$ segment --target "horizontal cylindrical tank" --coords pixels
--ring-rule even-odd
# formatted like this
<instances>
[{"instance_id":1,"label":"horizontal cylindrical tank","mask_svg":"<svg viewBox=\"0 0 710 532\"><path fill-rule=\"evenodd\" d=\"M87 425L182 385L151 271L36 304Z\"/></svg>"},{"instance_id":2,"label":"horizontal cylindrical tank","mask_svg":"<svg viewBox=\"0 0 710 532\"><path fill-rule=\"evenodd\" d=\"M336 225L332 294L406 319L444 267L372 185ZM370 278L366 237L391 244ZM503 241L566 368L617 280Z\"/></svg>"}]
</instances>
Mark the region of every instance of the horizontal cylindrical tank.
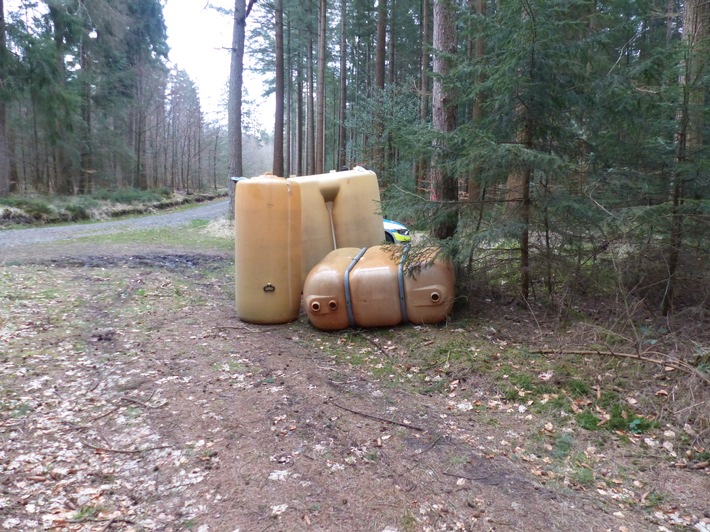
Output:
<instances>
[{"instance_id":1,"label":"horizontal cylindrical tank","mask_svg":"<svg viewBox=\"0 0 710 532\"><path fill-rule=\"evenodd\" d=\"M285 323L296 319L300 313L301 295L301 261L302 257L301 236L301 197L299 184L283 178L272 176L260 176L255 178L237 180L235 191L235 267L236 307L239 318L246 322L266 324Z\"/></svg>"},{"instance_id":2,"label":"horizontal cylindrical tank","mask_svg":"<svg viewBox=\"0 0 710 532\"><path fill-rule=\"evenodd\" d=\"M415 257L407 257L409 249L396 246L376 246L369 248L344 248L332 251L312 269L306 279L303 291L305 309L311 323L319 329L336 330L351 327L382 327L393 326L403 322L420 323L437 323L445 319L453 308L455 285L454 270L450 261L438 258L439 252L438 248L426 248L418 250Z\"/></svg>"},{"instance_id":3,"label":"horizontal cylindrical tank","mask_svg":"<svg viewBox=\"0 0 710 532\"><path fill-rule=\"evenodd\" d=\"M344 277L350 265L356 263L361 250L357 248L340 248L330 252L315 266L310 271L304 284L303 303L309 318L316 327L326 330L337 330L344 329L349 326L348 305L346 298Z\"/></svg>"}]
</instances>

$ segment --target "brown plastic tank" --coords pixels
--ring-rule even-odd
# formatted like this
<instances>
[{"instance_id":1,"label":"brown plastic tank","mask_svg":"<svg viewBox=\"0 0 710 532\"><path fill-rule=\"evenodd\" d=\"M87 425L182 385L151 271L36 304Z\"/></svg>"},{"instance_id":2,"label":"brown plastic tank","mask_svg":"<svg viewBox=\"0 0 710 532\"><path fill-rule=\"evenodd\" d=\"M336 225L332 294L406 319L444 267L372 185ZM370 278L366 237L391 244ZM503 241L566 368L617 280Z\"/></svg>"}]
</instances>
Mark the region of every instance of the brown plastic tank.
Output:
<instances>
[{"instance_id":1,"label":"brown plastic tank","mask_svg":"<svg viewBox=\"0 0 710 532\"><path fill-rule=\"evenodd\" d=\"M403 269L406 312L406 321L416 324L438 323L444 320L452 310L455 297L455 275L452 262L438 256L440 251L436 248L430 247L419 251L416 257L412 257L403 265Z\"/></svg>"},{"instance_id":2,"label":"brown plastic tank","mask_svg":"<svg viewBox=\"0 0 710 532\"><path fill-rule=\"evenodd\" d=\"M376 174L361 167L357 167L352 170L338 173L340 185L339 191L333 202L333 222L337 247L370 247L380 245L385 239L382 218L379 187Z\"/></svg>"},{"instance_id":3,"label":"brown plastic tank","mask_svg":"<svg viewBox=\"0 0 710 532\"><path fill-rule=\"evenodd\" d=\"M260 176L237 181L235 189L235 267L236 307L239 318L246 322L266 324L285 323L296 319L300 313L301 295L301 197L299 184L283 178L272 176Z\"/></svg>"},{"instance_id":4,"label":"brown plastic tank","mask_svg":"<svg viewBox=\"0 0 710 532\"><path fill-rule=\"evenodd\" d=\"M384 239L384 232L382 224L379 187L376 174L361 167L357 167L351 170L290 178L290 181L298 182L301 186L302 204L302 237L303 247L302 278L304 282L311 269L332 250L347 247L370 247L380 244Z\"/></svg>"},{"instance_id":5,"label":"brown plastic tank","mask_svg":"<svg viewBox=\"0 0 710 532\"><path fill-rule=\"evenodd\" d=\"M396 325L404 321L399 288L398 268L404 248L392 246L376 246L368 249L352 269L349 276L349 282L352 301L352 311L355 325L361 327L384 327Z\"/></svg>"},{"instance_id":6,"label":"brown plastic tank","mask_svg":"<svg viewBox=\"0 0 710 532\"><path fill-rule=\"evenodd\" d=\"M437 323L445 319L452 309L454 300L455 282L453 267L449 261L437 258L439 250L435 248L426 248L417 251L416 257L407 257L408 249L392 245L367 248L346 248L333 251L312 269L306 280L303 291L305 307L309 319L316 328L327 330L336 330L351 327L389 327L405 322L418 323Z\"/></svg>"},{"instance_id":7,"label":"brown plastic tank","mask_svg":"<svg viewBox=\"0 0 710 532\"><path fill-rule=\"evenodd\" d=\"M315 265L331 251L336 248L332 213L333 201L339 190L340 183L335 173L319 175L290 178L290 181L298 183L300 187L302 204L301 213L302 241L302 263L301 268L303 282L311 269Z\"/></svg>"},{"instance_id":8,"label":"brown plastic tank","mask_svg":"<svg viewBox=\"0 0 710 532\"><path fill-rule=\"evenodd\" d=\"M348 312L348 302L346 298L344 278L350 266L357 263L360 254L365 252L365 248L340 248L329 253L310 271L305 281L303 291L303 300L307 315L314 326L324 330L338 330L347 328L350 322Z\"/></svg>"}]
</instances>

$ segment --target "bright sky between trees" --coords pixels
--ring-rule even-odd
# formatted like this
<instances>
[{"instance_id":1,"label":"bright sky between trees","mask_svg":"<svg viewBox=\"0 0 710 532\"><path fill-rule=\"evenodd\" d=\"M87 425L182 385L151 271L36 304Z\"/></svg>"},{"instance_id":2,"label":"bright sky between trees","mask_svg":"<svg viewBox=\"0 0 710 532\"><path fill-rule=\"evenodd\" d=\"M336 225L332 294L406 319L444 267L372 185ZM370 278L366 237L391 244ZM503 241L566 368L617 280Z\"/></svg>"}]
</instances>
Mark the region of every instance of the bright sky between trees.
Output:
<instances>
[{"instance_id":1,"label":"bright sky between trees","mask_svg":"<svg viewBox=\"0 0 710 532\"><path fill-rule=\"evenodd\" d=\"M230 49L232 41L232 17L220 13L210 6L218 7L230 10L235 6L233 0L167 0L163 10L167 29L171 63L187 72L198 88L202 107L208 121L215 119L226 124L226 106L227 92L230 69ZM273 127L273 112L266 111L273 108L273 97L266 101L262 97L263 90L261 78L245 70L250 59L245 55L244 85L248 93L248 98L255 101L264 112L260 113L259 120L266 131L271 131Z\"/></svg>"}]
</instances>

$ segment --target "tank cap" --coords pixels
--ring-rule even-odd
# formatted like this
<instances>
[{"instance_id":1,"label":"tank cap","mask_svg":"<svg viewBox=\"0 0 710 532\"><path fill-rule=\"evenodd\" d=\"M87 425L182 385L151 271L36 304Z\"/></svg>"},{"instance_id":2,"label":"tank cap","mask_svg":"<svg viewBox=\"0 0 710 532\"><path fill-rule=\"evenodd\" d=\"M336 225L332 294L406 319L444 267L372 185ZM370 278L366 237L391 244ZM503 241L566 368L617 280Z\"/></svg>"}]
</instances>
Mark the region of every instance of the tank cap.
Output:
<instances>
[{"instance_id":1,"label":"tank cap","mask_svg":"<svg viewBox=\"0 0 710 532\"><path fill-rule=\"evenodd\" d=\"M441 295L436 291L435 291L431 293L430 298L432 302L436 303L440 301L441 297Z\"/></svg>"},{"instance_id":2,"label":"tank cap","mask_svg":"<svg viewBox=\"0 0 710 532\"><path fill-rule=\"evenodd\" d=\"M276 289L277 288L273 285L274 284L268 283L263 287L263 291L266 292L274 292Z\"/></svg>"}]
</instances>

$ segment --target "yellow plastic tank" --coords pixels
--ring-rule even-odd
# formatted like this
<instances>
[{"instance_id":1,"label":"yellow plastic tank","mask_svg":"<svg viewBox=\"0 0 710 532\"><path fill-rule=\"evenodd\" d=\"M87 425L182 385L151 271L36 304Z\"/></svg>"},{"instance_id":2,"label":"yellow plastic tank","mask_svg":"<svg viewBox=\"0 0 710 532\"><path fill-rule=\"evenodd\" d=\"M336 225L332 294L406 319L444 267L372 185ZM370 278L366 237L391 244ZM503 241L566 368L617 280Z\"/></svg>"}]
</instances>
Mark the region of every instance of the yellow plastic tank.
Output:
<instances>
[{"instance_id":1,"label":"yellow plastic tank","mask_svg":"<svg viewBox=\"0 0 710 532\"><path fill-rule=\"evenodd\" d=\"M361 167L357 167L351 170L290 178L290 181L300 183L302 196L302 240L303 244L302 277L303 282L312 268L332 250L347 247L370 247L380 244L384 239L381 211L379 187L376 174Z\"/></svg>"},{"instance_id":2,"label":"yellow plastic tank","mask_svg":"<svg viewBox=\"0 0 710 532\"><path fill-rule=\"evenodd\" d=\"M404 321L402 310L399 287L398 268L403 248L392 246L376 246L368 249L352 269L349 276L349 282L352 301L352 311L355 325L361 327L384 327L396 325Z\"/></svg>"},{"instance_id":3,"label":"yellow plastic tank","mask_svg":"<svg viewBox=\"0 0 710 532\"><path fill-rule=\"evenodd\" d=\"M303 303L310 321L316 327L323 330L340 330L349 327L348 302L346 298L344 278L350 266L357 263L362 250L358 248L340 248L329 253L310 271L305 281L303 291Z\"/></svg>"},{"instance_id":4,"label":"yellow plastic tank","mask_svg":"<svg viewBox=\"0 0 710 532\"><path fill-rule=\"evenodd\" d=\"M427 323L437 323L444 320L452 310L455 296L455 280L453 266L449 261L438 258L438 248L426 248L417 251L416 257L408 257L409 248L389 245L366 248L344 248L332 251L311 270L304 285L303 293L306 312L311 323L318 329L335 330L351 327L386 327L408 322L420 324Z\"/></svg>"},{"instance_id":5,"label":"yellow plastic tank","mask_svg":"<svg viewBox=\"0 0 710 532\"><path fill-rule=\"evenodd\" d=\"M290 178L290 181L298 183L301 190L302 261L301 268L303 282L311 269L315 265L331 251L336 248L332 215L333 201L339 190L340 183L335 174L324 174L320 175Z\"/></svg>"},{"instance_id":6,"label":"yellow plastic tank","mask_svg":"<svg viewBox=\"0 0 710 532\"><path fill-rule=\"evenodd\" d=\"M301 236L301 197L299 184L283 178L272 176L261 176L237 181L235 189L235 264L236 310L240 319L247 322L263 324L285 323L296 319L300 313L301 295L301 261L302 257Z\"/></svg>"},{"instance_id":7,"label":"yellow plastic tank","mask_svg":"<svg viewBox=\"0 0 710 532\"><path fill-rule=\"evenodd\" d=\"M379 187L376 173L357 167L351 171L339 172L340 185L339 192L333 201L333 222L337 247L370 247L380 245L385 239L382 218Z\"/></svg>"},{"instance_id":8,"label":"yellow plastic tank","mask_svg":"<svg viewBox=\"0 0 710 532\"><path fill-rule=\"evenodd\" d=\"M402 270L406 313L406 321L415 324L428 324L441 322L449 315L453 307L455 296L455 275L452 262L439 257L437 248L430 247L419 252L416 257L410 257L410 261L404 265Z\"/></svg>"}]
</instances>

